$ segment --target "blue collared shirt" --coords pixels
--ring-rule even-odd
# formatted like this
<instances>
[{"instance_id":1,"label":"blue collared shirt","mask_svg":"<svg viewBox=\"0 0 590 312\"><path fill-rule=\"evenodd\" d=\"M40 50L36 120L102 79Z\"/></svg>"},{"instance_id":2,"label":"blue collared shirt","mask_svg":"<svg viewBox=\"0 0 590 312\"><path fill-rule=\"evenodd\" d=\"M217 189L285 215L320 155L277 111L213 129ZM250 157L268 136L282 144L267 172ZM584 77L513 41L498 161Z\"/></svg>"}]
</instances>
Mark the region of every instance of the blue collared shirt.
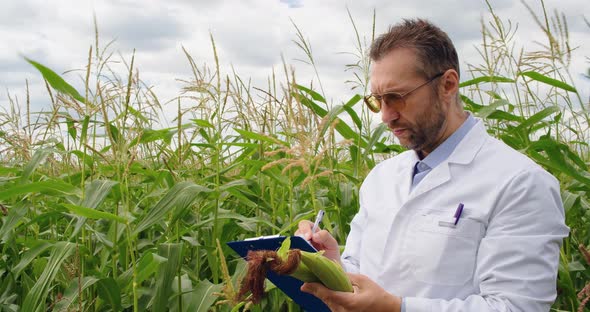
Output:
<instances>
[{"instance_id":1,"label":"blue collared shirt","mask_svg":"<svg viewBox=\"0 0 590 312\"><path fill-rule=\"evenodd\" d=\"M459 128L440 145L436 148L422 160L417 162L414 167L414 174L412 184L412 189L419 184L430 171L448 158L452 153L460 142L477 122L475 118L468 112L468 117Z\"/></svg>"}]
</instances>

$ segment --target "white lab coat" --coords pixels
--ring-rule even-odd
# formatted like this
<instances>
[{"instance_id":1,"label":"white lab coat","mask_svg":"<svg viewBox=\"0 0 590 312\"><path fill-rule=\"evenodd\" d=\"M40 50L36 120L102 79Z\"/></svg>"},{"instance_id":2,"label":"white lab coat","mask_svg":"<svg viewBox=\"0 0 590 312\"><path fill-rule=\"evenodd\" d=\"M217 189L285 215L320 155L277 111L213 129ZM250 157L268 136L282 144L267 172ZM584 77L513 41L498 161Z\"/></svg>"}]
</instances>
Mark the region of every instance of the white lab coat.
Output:
<instances>
[{"instance_id":1,"label":"white lab coat","mask_svg":"<svg viewBox=\"0 0 590 312\"><path fill-rule=\"evenodd\" d=\"M448 158L434 169L410 192L413 166L419 159L414 151L408 151L380 163L369 173L360 190L360 210L353 220L342 258L346 271L367 275L391 293L403 297L407 312L470 311L478 312L491 311L549 311L556 297L556 283L560 247L569 230L564 221L564 213L557 180L531 160L498 140L488 135L482 121L476 123ZM440 226L439 221L451 221L459 202L464 204L463 213L455 228Z\"/></svg>"}]
</instances>

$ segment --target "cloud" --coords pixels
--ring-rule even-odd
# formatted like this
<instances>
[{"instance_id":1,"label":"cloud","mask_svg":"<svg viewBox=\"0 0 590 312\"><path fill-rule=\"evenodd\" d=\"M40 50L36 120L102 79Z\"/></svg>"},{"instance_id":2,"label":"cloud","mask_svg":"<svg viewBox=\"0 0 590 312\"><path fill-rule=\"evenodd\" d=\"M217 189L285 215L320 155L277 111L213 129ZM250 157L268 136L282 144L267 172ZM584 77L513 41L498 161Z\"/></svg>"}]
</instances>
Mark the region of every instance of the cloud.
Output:
<instances>
[{"instance_id":1,"label":"cloud","mask_svg":"<svg viewBox=\"0 0 590 312\"><path fill-rule=\"evenodd\" d=\"M303 6L303 0L280 0L281 3L283 3L287 4L289 8L302 8Z\"/></svg>"},{"instance_id":2,"label":"cloud","mask_svg":"<svg viewBox=\"0 0 590 312\"><path fill-rule=\"evenodd\" d=\"M175 11L179 9L176 7L170 7L165 9L151 8L139 10L134 6L120 6L115 13L111 12L102 8L96 13L97 17L99 29L99 34L104 38L111 38L116 39L117 43L125 49L134 49L148 51L161 49L183 39L188 33L189 28L181 21L175 18Z\"/></svg>"},{"instance_id":3,"label":"cloud","mask_svg":"<svg viewBox=\"0 0 590 312\"><path fill-rule=\"evenodd\" d=\"M347 97L349 86L343 82L352 79L352 73L345 71L346 65L356 61L356 57L339 52L358 53L353 25L348 16L347 7L352 16L361 41L368 44L371 36L373 9L377 15L375 29L377 34L386 30L388 26L408 17L424 17L434 22L447 32L456 45L461 58L461 67L466 70L465 63L480 63L480 57L474 47L481 44L481 19L492 20L484 1L458 0L441 1L427 0L406 1L398 0L369 0L365 1L341 0L310 1L298 0L246 0L242 1L172 0L164 2L155 0L133 1L129 0L81 1L72 2L19 0L0 2L0 36L4 48L0 52L0 106L7 102L4 90L10 89L12 94L21 94L25 79L29 79L31 92L45 96L46 92L39 73L21 58L20 53L32 58L59 72L85 67L89 46L94 44L93 12L97 18L101 47L116 38L109 51L115 53L114 60L119 61L119 51L126 61L130 61L132 49L136 49L136 67L149 85L153 85L163 101L178 95L179 84L174 78L189 79L192 73L182 49L186 48L199 66L206 64L210 69L215 67L210 35L215 39L221 69L230 74L232 65L245 81L251 76L253 85L264 87L273 67L282 78L281 55L295 67L299 83L317 82L313 67L294 60L307 58L304 52L293 43L297 38L294 22L311 45L314 59L327 95L338 99ZM579 46L574 52L574 76L590 67L584 57L588 55L589 29L583 20L580 9L586 6L583 0L560 0L558 9L567 16L572 46ZM492 4L495 11L504 21L511 20L514 26L518 23L517 43L529 49L535 48L534 40L543 41L544 36L523 4L510 0L495 0ZM79 71L65 75L66 81L76 84L79 80ZM526 0L539 15L540 7L536 1ZM547 3L547 12L552 13L557 4Z\"/></svg>"}]
</instances>

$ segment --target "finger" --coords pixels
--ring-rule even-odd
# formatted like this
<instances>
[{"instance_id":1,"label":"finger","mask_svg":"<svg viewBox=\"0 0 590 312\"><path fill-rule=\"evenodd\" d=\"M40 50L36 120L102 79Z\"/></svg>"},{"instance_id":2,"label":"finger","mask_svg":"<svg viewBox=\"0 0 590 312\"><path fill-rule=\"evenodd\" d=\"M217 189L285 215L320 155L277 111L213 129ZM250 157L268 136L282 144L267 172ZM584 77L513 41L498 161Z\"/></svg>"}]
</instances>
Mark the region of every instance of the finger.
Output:
<instances>
[{"instance_id":1,"label":"finger","mask_svg":"<svg viewBox=\"0 0 590 312\"><path fill-rule=\"evenodd\" d=\"M347 273L353 287L353 292L356 293L360 293L362 290L362 285L364 285L364 282L366 278L367 277L361 274L349 273Z\"/></svg>"},{"instance_id":2,"label":"finger","mask_svg":"<svg viewBox=\"0 0 590 312\"><path fill-rule=\"evenodd\" d=\"M312 294L321 300L325 302L330 301L331 298L335 292L327 288L323 285L319 283L304 283L301 287L301 291Z\"/></svg>"},{"instance_id":3,"label":"finger","mask_svg":"<svg viewBox=\"0 0 590 312\"><path fill-rule=\"evenodd\" d=\"M303 220L298 223L298 229L295 233L295 235L300 236L309 241L312 237L312 230L313 224L311 221L307 220Z\"/></svg>"},{"instance_id":4,"label":"finger","mask_svg":"<svg viewBox=\"0 0 590 312\"><path fill-rule=\"evenodd\" d=\"M351 293L340 292L331 290L319 283L305 283L300 287L301 291L311 294L318 298L328 305L332 311L338 311L342 310L342 307L348 305L348 297Z\"/></svg>"},{"instance_id":5,"label":"finger","mask_svg":"<svg viewBox=\"0 0 590 312\"><path fill-rule=\"evenodd\" d=\"M348 276L351 281L351 282L356 283L362 283L363 280L366 279L366 276L361 274L353 273L347 273Z\"/></svg>"},{"instance_id":6,"label":"finger","mask_svg":"<svg viewBox=\"0 0 590 312\"><path fill-rule=\"evenodd\" d=\"M326 230L321 230L313 234L312 238L312 242L323 245L324 246L334 246L338 244L337 242L331 234Z\"/></svg>"}]
</instances>

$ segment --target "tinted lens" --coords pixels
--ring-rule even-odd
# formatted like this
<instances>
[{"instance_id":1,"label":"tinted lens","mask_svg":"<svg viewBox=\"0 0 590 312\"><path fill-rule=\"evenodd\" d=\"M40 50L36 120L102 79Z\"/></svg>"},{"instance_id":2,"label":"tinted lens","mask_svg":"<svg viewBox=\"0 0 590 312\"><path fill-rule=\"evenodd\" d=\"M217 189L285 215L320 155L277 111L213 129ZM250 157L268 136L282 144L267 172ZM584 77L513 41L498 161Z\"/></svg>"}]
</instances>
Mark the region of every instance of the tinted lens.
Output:
<instances>
[{"instance_id":1,"label":"tinted lens","mask_svg":"<svg viewBox=\"0 0 590 312\"><path fill-rule=\"evenodd\" d=\"M377 113L380 112L381 107L381 103L376 97L371 95L364 98L365 102L365 103L369 109L373 112Z\"/></svg>"},{"instance_id":2,"label":"tinted lens","mask_svg":"<svg viewBox=\"0 0 590 312\"><path fill-rule=\"evenodd\" d=\"M387 104L384 104L389 106L387 107L393 107L396 109L403 109L405 102L402 95L398 93L392 92L393 93L388 93L383 95L383 101Z\"/></svg>"}]
</instances>

